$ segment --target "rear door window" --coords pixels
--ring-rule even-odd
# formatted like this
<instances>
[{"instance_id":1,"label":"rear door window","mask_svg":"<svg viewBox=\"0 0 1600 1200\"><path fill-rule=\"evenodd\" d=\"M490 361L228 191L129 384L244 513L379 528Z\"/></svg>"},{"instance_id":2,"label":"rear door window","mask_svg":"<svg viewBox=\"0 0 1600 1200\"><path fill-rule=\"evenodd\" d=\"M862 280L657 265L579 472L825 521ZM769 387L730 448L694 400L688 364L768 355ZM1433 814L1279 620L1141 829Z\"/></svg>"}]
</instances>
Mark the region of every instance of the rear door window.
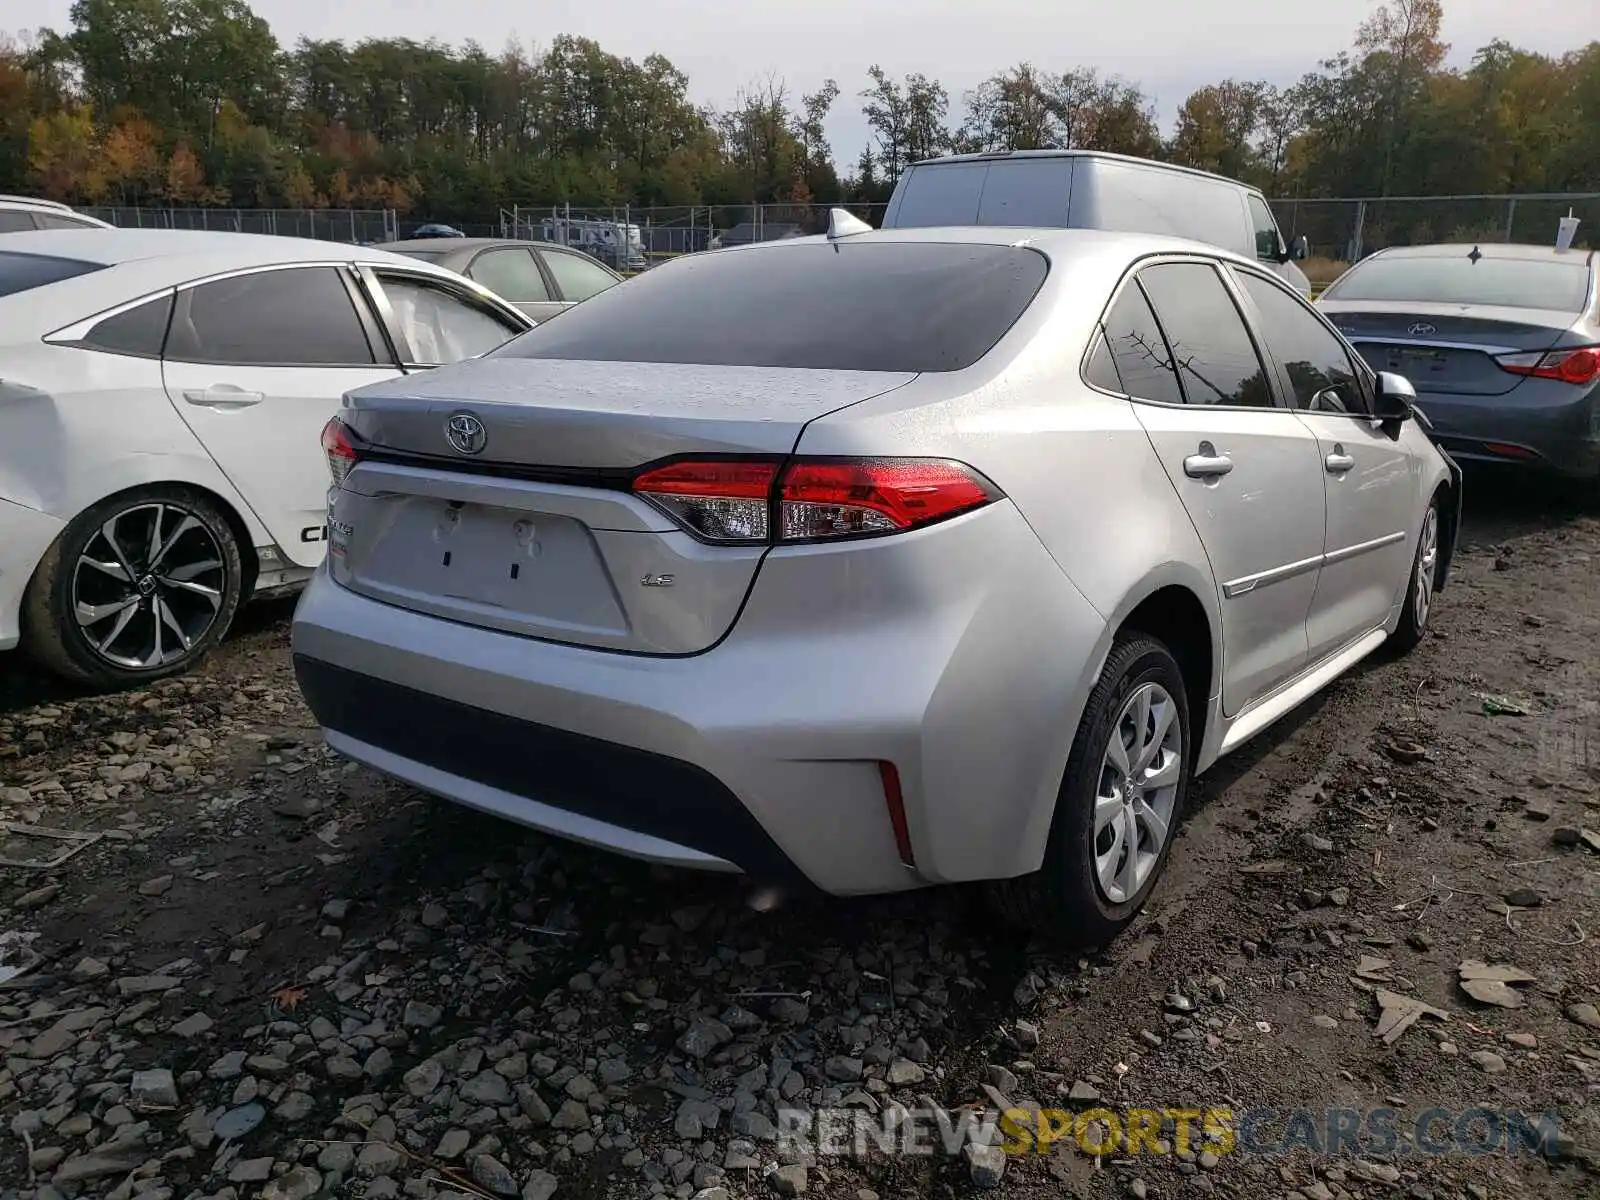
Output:
<instances>
[{"instance_id":1,"label":"rear door window","mask_svg":"<svg viewBox=\"0 0 1600 1200\"><path fill-rule=\"evenodd\" d=\"M1188 404L1240 407L1272 407L1273 399L1264 367L1242 317L1216 269L1207 263L1162 263L1143 270L1138 277L1162 328Z\"/></svg>"},{"instance_id":2,"label":"rear door window","mask_svg":"<svg viewBox=\"0 0 1600 1200\"><path fill-rule=\"evenodd\" d=\"M377 273L393 316L396 331L403 341L401 352L407 365L429 367L443 365L477 357L505 343L522 330L485 306L433 281L381 272Z\"/></svg>"},{"instance_id":3,"label":"rear door window","mask_svg":"<svg viewBox=\"0 0 1600 1200\"><path fill-rule=\"evenodd\" d=\"M166 346L166 357L181 361L236 365L289 366L334 365L373 365L377 359L346 287L336 267L317 266L278 269L232 277L198 285L179 293Z\"/></svg>"},{"instance_id":4,"label":"rear door window","mask_svg":"<svg viewBox=\"0 0 1600 1200\"><path fill-rule=\"evenodd\" d=\"M10 253L0 252L0 297L15 294L103 269L104 264L47 255Z\"/></svg>"},{"instance_id":5,"label":"rear door window","mask_svg":"<svg viewBox=\"0 0 1600 1200\"><path fill-rule=\"evenodd\" d=\"M16 209L0 209L0 233L27 231L31 231L37 228L30 212Z\"/></svg>"},{"instance_id":6,"label":"rear door window","mask_svg":"<svg viewBox=\"0 0 1600 1200\"><path fill-rule=\"evenodd\" d=\"M1113 388L1137 399L1173 404L1183 404L1184 397L1166 340L1138 283L1130 282L1123 290L1107 315L1104 330L1110 361L1121 386ZM1091 378L1090 382L1105 386L1100 380Z\"/></svg>"},{"instance_id":7,"label":"rear door window","mask_svg":"<svg viewBox=\"0 0 1600 1200\"><path fill-rule=\"evenodd\" d=\"M900 372L953 371L970 366L990 350L1030 305L1047 275L1047 259L1030 248L1000 245L911 242L845 243L796 242L724 253L681 257L607 291L523 335L500 353L517 357Z\"/></svg>"},{"instance_id":8,"label":"rear door window","mask_svg":"<svg viewBox=\"0 0 1600 1200\"><path fill-rule=\"evenodd\" d=\"M485 251L474 259L468 272L469 276L504 299L516 303L546 301L550 299L548 287L536 261L528 249L518 247Z\"/></svg>"},{"instance_id":9,"label":"rear door window","mask_svg":"<svg viewBox=\"0 0 1600 1200\"><path fill-rule=\"evenodd\" d=\"M92 222L68 216L49 213L39 212L34 215L40 229L74 229L97 228Z\"/></svg>"}]
</instances>

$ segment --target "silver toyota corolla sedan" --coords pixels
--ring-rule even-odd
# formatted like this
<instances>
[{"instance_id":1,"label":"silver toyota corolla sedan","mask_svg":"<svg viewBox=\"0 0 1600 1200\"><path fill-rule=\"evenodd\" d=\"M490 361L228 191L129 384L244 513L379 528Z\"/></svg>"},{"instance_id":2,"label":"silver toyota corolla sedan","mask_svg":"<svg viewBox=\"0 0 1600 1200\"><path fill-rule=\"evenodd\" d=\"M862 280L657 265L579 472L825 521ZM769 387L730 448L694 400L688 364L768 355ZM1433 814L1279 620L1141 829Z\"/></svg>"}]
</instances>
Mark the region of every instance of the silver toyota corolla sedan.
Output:
<instances>
[{"instance_id":1,"label":"silver toyota corolla sedan","mask_svg":"<svg viewBox=\"0 0 1600 1200\"><path fill-rule=\"evenodd\" d=\"M428 791L545 831L647 859L857 895L963 880L996 880L1011 912L1080 941L1104 941L1134 917L1164 865L1191 778L1387 642L1404 650L1423 637L1458 529L1460 474L1412 418L1406 380L1375 374L1309 305L1259 264L1193 242L1099 231L954 228L874 232L840 212L828 235L685 257L588 301L475 362L352 392L323 437L332 474L328 560L297 609L292 640L299 684L336 750Z\"/></svg>"},{"instance_id":2,"label":"silver toyota corolla sedan","mask_svg":"<svg viewBox=\"0 0 1600 1200\"><path fill-rule=\"evenodd\" d=\"M1535 467L1591 480L1600 475L1600 252L1522 245L1467 244L1384 249L1355 265L1322 294L1318 306L1376 370L1403 373L1413 382L1420 407L1444 447L1456 458Z\"/></svg>"}]
</instances>

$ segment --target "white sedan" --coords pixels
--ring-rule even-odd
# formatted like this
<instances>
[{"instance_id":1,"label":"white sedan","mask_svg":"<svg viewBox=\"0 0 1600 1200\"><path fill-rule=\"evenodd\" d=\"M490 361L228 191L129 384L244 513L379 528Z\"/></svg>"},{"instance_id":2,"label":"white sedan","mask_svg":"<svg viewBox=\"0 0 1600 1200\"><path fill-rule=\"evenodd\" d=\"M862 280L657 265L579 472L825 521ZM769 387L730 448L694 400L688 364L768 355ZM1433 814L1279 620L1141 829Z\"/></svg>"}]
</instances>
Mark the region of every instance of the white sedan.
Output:
<instances>
[{"instance_id":1,"label":"white sedan","mask_svg":"<svg viewBox=\"0 0 1600 1200\"><path fill-rule=\"evenodd\" d=\"M382 251L308 240L227 233L95 229L11 234L0 245L0 651L20 645L39 662L69 678L103 687L136 685L187 668L223 636L243 598L302 584L323 558L327 483L319 433L351 388L482 354L534 324L508 303L458 275Z\"/></svg>"}]
</instances>

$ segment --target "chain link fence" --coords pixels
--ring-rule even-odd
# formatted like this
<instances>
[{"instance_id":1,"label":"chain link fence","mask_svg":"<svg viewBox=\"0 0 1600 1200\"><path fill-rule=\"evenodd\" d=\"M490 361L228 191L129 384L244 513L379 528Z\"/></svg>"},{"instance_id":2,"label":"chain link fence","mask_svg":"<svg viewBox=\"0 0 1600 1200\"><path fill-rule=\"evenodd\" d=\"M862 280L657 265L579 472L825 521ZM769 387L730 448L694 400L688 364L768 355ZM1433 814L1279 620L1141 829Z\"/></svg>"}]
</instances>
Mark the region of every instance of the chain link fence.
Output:
<instances>
[{"instance_id":1,"label":"chain link fence","mask_svg":"<svg viewBox=\"0 0 1600 1200\"><path fill-rule=\"evenodd\" d=\"M365 244L393 240L397 235L398 224L395 211L382 209L241 209L198 207L94 206L76 210L119 227L237 232L308 238L354 244Z\"/></svg>"},{"instance_id":2,"label":"chain link fence","mask_svg":"<svg viewBox=\"0 0 1600 1200\"><path fill-rule=\"evenodd\" d=\"M1600 245L1600 192L1507 195L1472 195L1425 197L1274 199L1270 203L1281 229L1289 239L1306 236L1313 264L1337 269L1385 247L1447 242L1519 243L1554 246L1559 219L1570 214L1580 219L1574 247ZM1315 283L1315 269L1307 271Z\"/></svg>"},{"instance_id":3,"label":"chain link fence","mask_svg":"<svg viewBox=\"0 0 1600 1200\"><path fill-rule=\"evenodd\" d=\"M1286 237L1306 236L1312 257L1306 273L1323 284L1349 264L1383 247L1446 241L1554 243L1558 219L1570 213L1580 219L1576 247L1600 244L1600 192L1367 198L1277 198L1269 202ZM624 271L638 270L673 256L716 248L816 234L826 229L831 204L772 203L739 205L576 207L569 205L517 204L489 220L443 222L466 236L550 241L581 249ZM103 206L79 209L117 226L252 232L368 244L415 236L433 222L380 209L228 209L224 208ZM845 208L875 226L882 224L885 204L845 204Z\"/></svg>"}]
</instances>

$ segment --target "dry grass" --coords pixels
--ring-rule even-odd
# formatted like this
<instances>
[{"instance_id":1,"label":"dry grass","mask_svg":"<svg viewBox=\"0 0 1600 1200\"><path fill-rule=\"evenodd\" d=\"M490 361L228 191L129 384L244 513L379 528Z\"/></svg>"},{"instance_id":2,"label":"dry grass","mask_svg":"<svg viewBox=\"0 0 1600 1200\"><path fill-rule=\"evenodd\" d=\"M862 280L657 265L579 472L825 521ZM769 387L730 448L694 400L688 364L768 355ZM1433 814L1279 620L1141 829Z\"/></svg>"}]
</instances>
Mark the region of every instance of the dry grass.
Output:
<instances>
[{"instance_id":1,"label":"dry grass","mask_svg":"<svg viewBox=\"0 0 1600 1200\"><path fill-rule=\"evenodd\" d=\"M1349 268L1350 264L1344 261L1325 257L1312 257L1301 261L1299 265L1313 286L1325 287L1333 282Z\"/></svg>"}]
</instances>

